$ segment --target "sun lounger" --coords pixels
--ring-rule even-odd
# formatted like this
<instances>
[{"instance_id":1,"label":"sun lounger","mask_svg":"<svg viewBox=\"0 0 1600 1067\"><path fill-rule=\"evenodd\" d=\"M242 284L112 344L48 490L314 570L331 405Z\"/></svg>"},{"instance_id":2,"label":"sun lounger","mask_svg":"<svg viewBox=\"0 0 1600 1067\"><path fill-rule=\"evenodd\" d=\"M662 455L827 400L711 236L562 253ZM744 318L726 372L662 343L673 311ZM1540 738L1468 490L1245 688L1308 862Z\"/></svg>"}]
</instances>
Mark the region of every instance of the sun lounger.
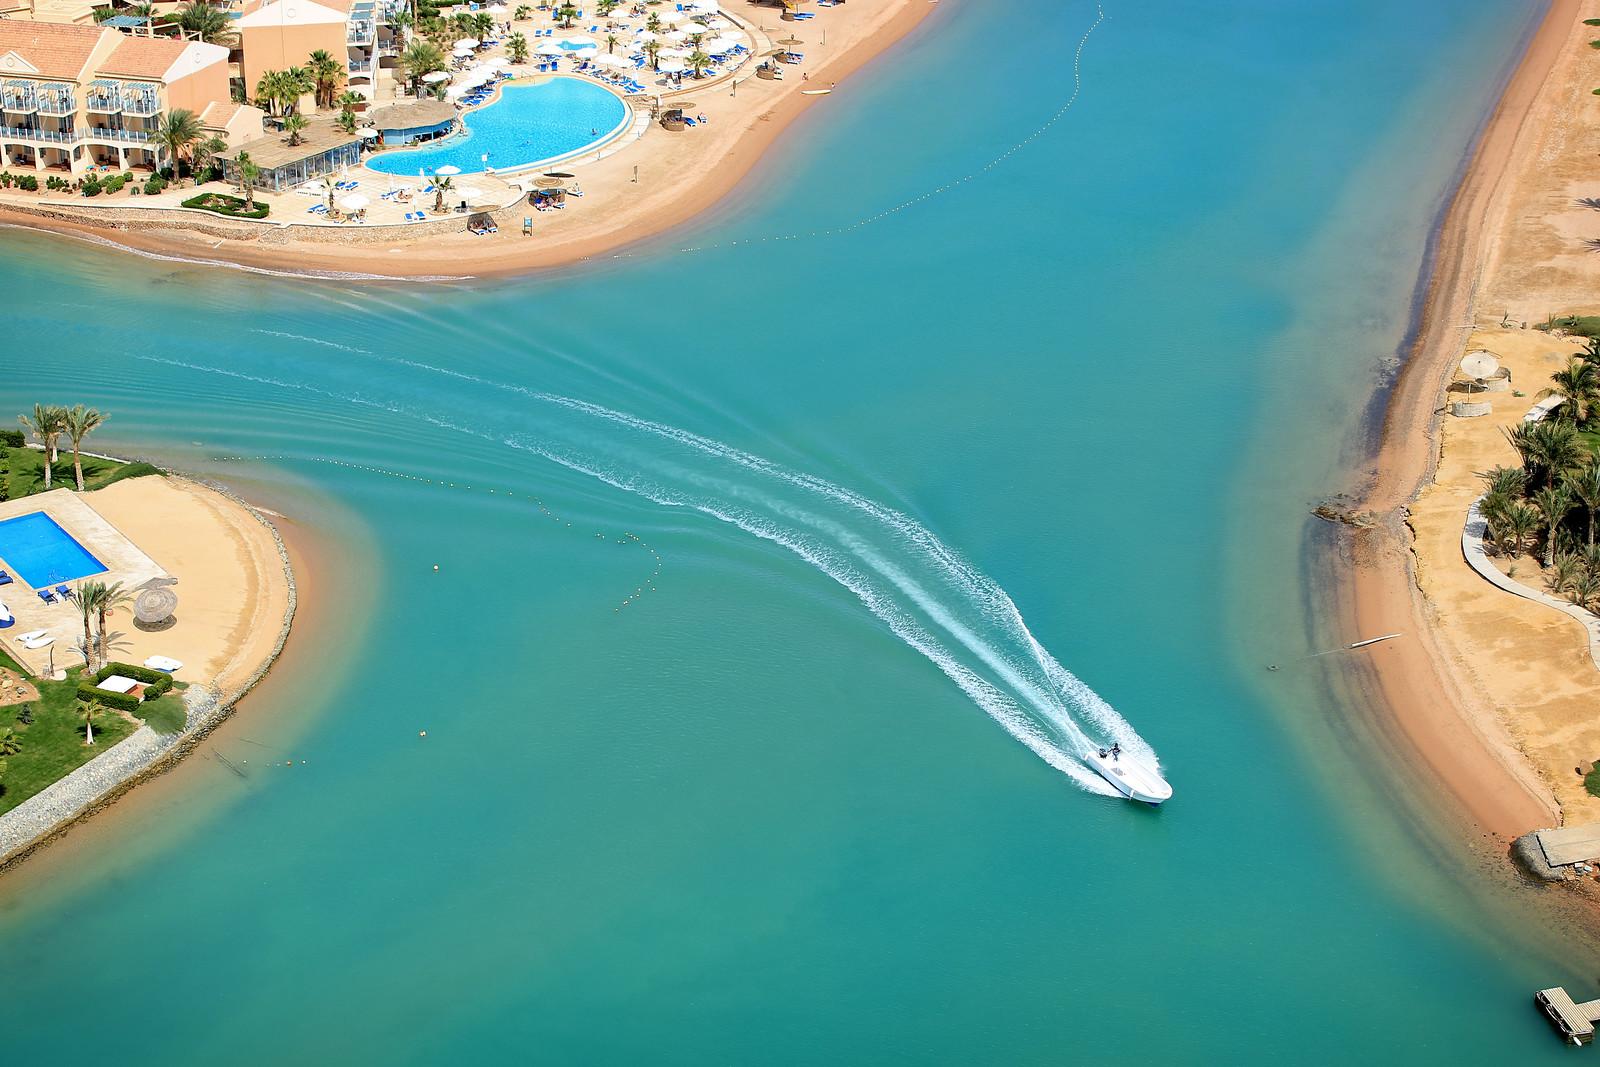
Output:
<instances>
[{"instance_id":1,"label":"sun lounger","mask_svg":"<svg viewBox=\"0 0 1600 1067\"><path fill-rule=\"evenodd\" d=\"M45 635L49 631L42 629L38 629L17 635L16 639L24 644L29 641L37 639Z\"/></svg>"},{"instance_id":2,"label":"sun lounger","mask_svg":"<svg viewBox=\"0 0 1600 1067\"><path fill-rule=\"evenodd\" d=\"M56 639L52 636L47 635L43 635L30 640L23 642L23 647L32 650L43 648L51 644Z\"/></svg>"},{"instance_id":3,"label":"sun lounger","mask_svg":"<svg viewBox=\"0 0 1600 1067\"><path fill-rule=\"evenodd\" d=\"M170 674L174 673L183 667L183 663L170 657L160 656L152 656L144 660L143 665L148 668L161 671Z\"/></svg>"},{"instance_id":4,"label":"sun lounger","mask_svg":"<svg viewBox=\"0 0 1600 1067\"><path fill-rule=\"evenodd\" d=\"M0 569L0 585L10 584L15 580L6 572Z\"/></svg>"},{"instance_id":5,"label":"sun lounger","mask_svg":"<svg viewBox=\"0 0 1600 1067\"><path fill-rule=\"evenodd\" d=\"M55 592L63 599L71 599L72 593L68 586L63 584L56 587Z\"/></svg>"},{"instance_id":6,"label":"sun lounger","mask_svg":"<svg viewBox=\"0 0 1600 1067\"><path fill-rule=\"evenodd\" d=\"M48 604L53 604L58 602L53 592L48 589L37 590L38 597L44 602Z\"/></svg>"}]
</instances>

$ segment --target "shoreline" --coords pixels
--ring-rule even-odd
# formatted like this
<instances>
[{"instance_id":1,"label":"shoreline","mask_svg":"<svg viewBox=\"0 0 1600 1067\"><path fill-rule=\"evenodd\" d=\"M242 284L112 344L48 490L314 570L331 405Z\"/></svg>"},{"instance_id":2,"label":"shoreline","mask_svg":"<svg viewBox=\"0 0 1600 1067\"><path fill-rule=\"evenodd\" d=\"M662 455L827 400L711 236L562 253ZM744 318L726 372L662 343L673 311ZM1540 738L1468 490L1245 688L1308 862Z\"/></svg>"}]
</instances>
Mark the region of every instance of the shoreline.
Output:
<instances>
[{"instance_id":1,"label":"shoreline","mask_svg":"<svg viewBox=\"0 0 1600 1067\"><path fill-rule=\"evenodd\" d=\"M1551 796L1482 695L1458 678L1434 628L1434 608L1420 588L1409 508L1433 478L1440 455L1443 390L1466 343L1489 249L1505 214L1511 173L1537 104L1580 13L1580 0L1550 0L1475 145L1432 239L1425 267L1426 286L1405 346L1402 370L1390 389L1373 399L1382 406L1382 421L1360 458L1366 481L1350 493L1353 513L1369 513L1371 527L1339 526L1327 564L1336 581L1327 587L1334 618L1345 619L1356 633L1406 632L1410 640L1392 642L1360 665L1358 682L1384 711L1379 724L1422 763L1478 833L1504 844L1530 829L1558 824L1559 813Z\"/></svg>"},{"instance_id":2,"label":"shoreline","mask_svg":"<svg viewBox=\"0 0 1600 1067\"><path fill-rule=\"evenodd\" d=\"M805 95L802 86L830 85L835 89L876 58L904 40L939 8L937 0L903 0L887 20L807 72L814 81L790 80L770 108L732 122L743 126L721 153L708 159L692 183L660 186L643 204L651 209L647 218L636 218L637 204L607 211L619 220L598 231L529 242L508 237L491 243L463 243L459 234L440 241L417 240L364 246L355 253L338 241L296 241L264 246L255 241L264 231L253 231L251 239L236 241L210 233L181 234L144 232L35 213L69 209L40 204L36 209L0 204L0 229L7 226L91 241L135 254L201 266L219 266L284 276L352 281L501 279L618 255L698 221L731 199L794 121L831 97Z\"/></svg>"},{"instance_id":3,"label":"shoreline","mask_svg":"<svg viewBox=\"0 0 1600 1067\"><path fill-rule=\"evenodd\" d=\"M185 482L216 495L242 509L269 533L281 565L287 600L283 616L272 650L246 677L223 692L213 682L190 688L197 695L193 700L186 694L184 702L190 722L169 741L161 742L145 763L135 766L72 811L13 848L0 861L0 877L10 873L99 814L112 807L141 784L166 774L185 760L218 727L232 718L241 702L265 680L282 657L290 639L298 611L298 586L290 545L276 525L259 509L222 484L166 470L163 476ZM115 745L52 785L59 785L94 766L101 758L118 751ZM7 815L24 810L22 805Z\"/></svg>"}]
</instances>

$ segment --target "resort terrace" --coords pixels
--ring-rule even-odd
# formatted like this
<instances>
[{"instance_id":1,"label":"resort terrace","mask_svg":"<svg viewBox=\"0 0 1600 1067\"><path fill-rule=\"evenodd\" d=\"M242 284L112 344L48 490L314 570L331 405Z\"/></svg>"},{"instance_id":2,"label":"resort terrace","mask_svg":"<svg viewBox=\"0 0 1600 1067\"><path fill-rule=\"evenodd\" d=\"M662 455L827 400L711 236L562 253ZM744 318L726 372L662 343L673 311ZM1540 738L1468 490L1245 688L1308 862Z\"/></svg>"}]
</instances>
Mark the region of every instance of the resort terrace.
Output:
<instances>
[{"instance_id":1,"label":"resort terrace","mask_svg":"<svg viewBox=\"0 0 1600 1067\"><path fill-rule=\"evenodd\" d=\"M317 178L342 171L359 163L361 137L343 130L333 118L315 118L308 121L298 144L291 145L287 136L279 134L248 142L219 157L223 160L225 179L237 182L239 155L246 154L261 171L255 183L258 187L278 192Z\"/></svg>"}]
</instances>

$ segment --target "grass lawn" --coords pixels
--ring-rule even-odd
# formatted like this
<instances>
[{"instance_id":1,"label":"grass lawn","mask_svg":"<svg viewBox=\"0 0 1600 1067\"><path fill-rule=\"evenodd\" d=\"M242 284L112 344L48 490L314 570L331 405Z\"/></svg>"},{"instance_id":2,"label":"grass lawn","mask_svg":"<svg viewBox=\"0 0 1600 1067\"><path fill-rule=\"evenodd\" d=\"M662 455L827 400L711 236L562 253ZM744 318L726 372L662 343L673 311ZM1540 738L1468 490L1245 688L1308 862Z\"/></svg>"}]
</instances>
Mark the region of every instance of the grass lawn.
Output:
<instances>
[{"instance_id":1,"label":"grass lawn","mask_svg":"<svg viewBox=\"0 0 1600 1067\"><path fill-rule=\"evenodd\" d=\"M38 450L0 446L0 489L5 490L0 499L15 499L43 491L44 453ZM124 464L85 456L82 460L86 490L98 489L124 478L159 473L153 466L143 463ZM70 451L63 449L53 467L53 487L75 487Z\"/></svg>"},{"instance_id":2,"label":"grass lawn","mask_svg":"<svg viewBox=\"0 0 1600 1067\"><path fill-rule=\"evenodd\" d=\"M104 709L95 717L95 746L84 745L84 723L75 706L79 669L72 669L63 683L34 679L41 698L32 704L34 722L25 726L16 719L23 705L8 705L0 709L0 729L14 729L22 745L20 753L5 760L5 770L0 776L0 813L6 812L133 733L137 726L112 709ZM157 732L172 733L183 728L185 712L177 690L141 706L139 713ZM19 666L0 650L0 665L17 671Z\"/></svg>"}]
</instances>

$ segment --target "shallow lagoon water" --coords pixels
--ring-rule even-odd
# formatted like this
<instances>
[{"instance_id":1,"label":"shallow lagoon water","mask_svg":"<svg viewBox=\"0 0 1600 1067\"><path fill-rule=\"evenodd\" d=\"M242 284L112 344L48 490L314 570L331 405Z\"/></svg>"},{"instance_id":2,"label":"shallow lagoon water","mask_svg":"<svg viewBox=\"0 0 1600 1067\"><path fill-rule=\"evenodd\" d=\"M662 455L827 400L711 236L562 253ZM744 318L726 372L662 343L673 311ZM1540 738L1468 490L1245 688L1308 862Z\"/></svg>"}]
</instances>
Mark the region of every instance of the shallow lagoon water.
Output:
<instances>
[{"instance_id":1,"label":"shallow lagoon water","mask_svg":"<svg viewBox=\"0 0 1600 1067\"><path fill-rule=\"evenodd\" d=\"M1120 1055L1174 1061L1541 1062L1565 1055L1527 1003L1537 985L1584 980L1583 962L1556 959L1513 897L1470 885L1449 852L1407 851L1415 816L1324 734L1344 710L1307 674L1264 685L1259 667L1316 649L1299 579L1307 504L1326 488L1359 406L1401 339L1430 224L1496 85L1459 72L1505 70L1530 15L1517 3L1112 4L1082 52L1084 93L1065 117L998 167L982 168L1052 116L1072 87L1046 60L1070 53L1096 16L1093 4L1024 4L1006 75L948 92L947 73L994 24L988 11L951 5L894 55L804 120L719 215L625 257L492 286L304 284L151 262L11 231L0 236L12 351L0 401L87 401L114 412L103 443L237 483L284 510L331 495L369 530L348 565L374 577L322 653L345 661L325 690L256 710L210 743L254 768L244 780L197 764L181 819L129 803L126 841L47 882L0 881L17 1062L280 1060L682 1062L1057 1062L1098 1057L1112 1033ZM1125 729L1160 756L1178 796L1158 812L1101 797L1022 735L1065 736L1064 717L1089 732ZM1033 655L1030 639L1115 711L1110 719ZM999 717L962 668L1020 708L1025 724Z\"/></svg>"}]
</instances>

